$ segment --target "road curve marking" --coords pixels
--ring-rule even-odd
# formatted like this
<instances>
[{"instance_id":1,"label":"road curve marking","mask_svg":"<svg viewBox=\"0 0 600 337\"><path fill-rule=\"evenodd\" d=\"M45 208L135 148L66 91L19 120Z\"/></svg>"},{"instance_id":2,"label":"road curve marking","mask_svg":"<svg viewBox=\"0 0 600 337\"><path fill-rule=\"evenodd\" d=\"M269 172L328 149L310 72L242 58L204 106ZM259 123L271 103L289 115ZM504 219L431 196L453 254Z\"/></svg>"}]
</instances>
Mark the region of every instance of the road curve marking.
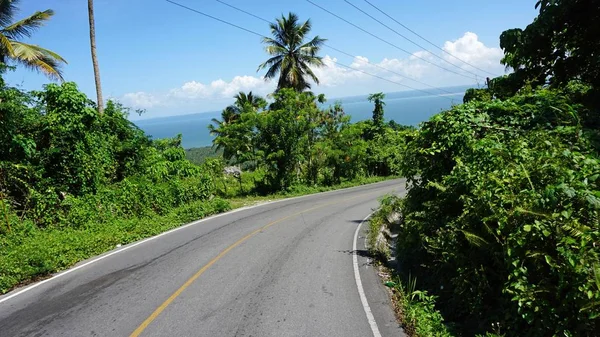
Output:
<instances>
[{"instance_id":1,"label":"road curve marking","mask_svg":"<svg viewBox=\"0 0 600 337\"><path fill-rule=\"evenodd\" d=\"M373 315L367 300L362 283L358 264L357 243L358 236L361 226L374 212L372 212L359 223L357 227L354 235L353 246L353 262L354 274L360 299L362 303L368 321L374 337L382 337L375 319Z\"/></svg>"},{"instance_id":2,"label":"road curve marking","mask_svg":"<svg viewBox=\"0 0 600 337\"><path fill-rule=\"evenodd\" d=\"M188 227L207 221L220 217L251 209L291 200L300 199L338 192L346 190L357 189L367 185L361 185L340 189L316 193L266 202L255 205L243 207L197 220L156 235L127 245L122 248L100 256L78 266L71 268L52 276L49 278L33 284L26 287L9 295L0 295L0 304L51 281L55 280L82 268L100 261L111 256L130 249L134 247Z\"/></svg>"},{"instance_id":3,"label":"road curve marking","mask_svg":"<svg viewBox=\"0 0 600 337\"><path fill-rule=\"evenodd\" d=\"M371 194L380 193L380 191L375 192L371 192L333 202L323 204L303 210L298 212L273 221L261 227L240 239L221 252L200 269L191 277L166 300L145 320L130 335L130 337L138 337L176 298L209 268L224 256L230 251L252 237L274 225L283 221L299 215L305 213L321 208L366 196ZM381 335L375 335L375 337L381 337ZM364 299L361 296L361 301Z\"/></svg>"}]
</instances>

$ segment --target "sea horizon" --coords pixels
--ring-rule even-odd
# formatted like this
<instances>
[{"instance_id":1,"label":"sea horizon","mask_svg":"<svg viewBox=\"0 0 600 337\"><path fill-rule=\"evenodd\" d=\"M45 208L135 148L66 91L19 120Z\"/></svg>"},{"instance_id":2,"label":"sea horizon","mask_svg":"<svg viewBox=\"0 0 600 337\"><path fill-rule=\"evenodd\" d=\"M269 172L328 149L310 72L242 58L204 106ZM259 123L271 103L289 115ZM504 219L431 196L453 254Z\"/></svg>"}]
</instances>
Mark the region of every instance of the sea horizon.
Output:
<instances>
[{"instance_id":1,"label":"sea horizon","mask_svg":"<svg viewBox=\"0 0 600 337\"><path fill-rule=\"evenodd\" d=\"M434 89L412 90L385 93L385 112L384 116L386 120L393 120L399 124L416 126L436 114L449 108L454 104L461 104L466 89L474 87L471 85L461 85ZM212 145L212 137L207 130L212 118L219 118L222 111L205 111L193 113L134 120L131 121L143 130L154 139L174 137L178 134L182 134L182 146L187 149ZM372 103L367 100L368 94L327 99L329 100L321 107L327 107L336 103L340 103L353 122L369 119L372 115Z\"/></svg>"}]
</instances>

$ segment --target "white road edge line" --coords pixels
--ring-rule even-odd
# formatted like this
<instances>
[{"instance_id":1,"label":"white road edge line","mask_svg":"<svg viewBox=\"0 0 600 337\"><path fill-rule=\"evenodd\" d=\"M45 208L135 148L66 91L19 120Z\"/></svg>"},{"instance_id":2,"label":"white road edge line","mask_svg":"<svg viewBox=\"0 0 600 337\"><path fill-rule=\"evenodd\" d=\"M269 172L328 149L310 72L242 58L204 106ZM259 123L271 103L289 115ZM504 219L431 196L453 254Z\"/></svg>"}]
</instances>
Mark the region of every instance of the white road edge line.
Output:
<instances>
[{"instance_id":1,"label":"white road edge line","mask_svg":"<svg viewBox=\"0 0 600 337\"><path fill-rule=\"evenodd\" d=\"M80 269L109 257L158 238L194 225L223 216L233 214L242 211L286 201L304 198L358 188L362 187L367 185L360 185L347 188L317 193L301 196L271 201L255 205L243 207L226 212L218 214L189 223L172 229L152 237L147 238L140 241L129 244L119 249L98 257L80 265L66 270L50 277L50 278L44 280L33 284L12 294L8 293L8 295L0 295L0 304L26 292ZM381 182L386 182L389 180L385 180Z\"/></svg>"},{"instance_id":2,"label":"white road edge line","mask_svg":"<svg viewBox=\"0 0 600 337\"><path fill-rule=\"evenodd\" d=\"M358 236L360 229L362 225L374 212L372 212L358 224L354 235L353 246L353 263L355 280L357 285L358 292L368 321L374 337L381 337L381 334L366 297L362 283L358 264L357 243Z\"/></svg>"}]
</instances>

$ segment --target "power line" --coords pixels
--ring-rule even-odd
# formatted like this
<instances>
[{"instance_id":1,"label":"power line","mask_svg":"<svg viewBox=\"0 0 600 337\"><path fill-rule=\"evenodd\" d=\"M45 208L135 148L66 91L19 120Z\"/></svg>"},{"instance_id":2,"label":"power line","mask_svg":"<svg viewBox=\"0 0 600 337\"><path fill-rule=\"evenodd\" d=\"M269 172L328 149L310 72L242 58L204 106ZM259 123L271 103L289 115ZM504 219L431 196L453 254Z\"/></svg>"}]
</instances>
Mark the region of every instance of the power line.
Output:
<instances>
[{"instance_id":1,"label":"power line","mask_svg":"<svg viewBox=\"0 0 600 337\"><path fill-rule=\"evenodd\" d=\"M171 0L164 0L172 4L196 13L225 24L239 29L258 36L265 38L266 36L245 28L229 22L218 18L197 10L181 4ZM419 89L394 81L357 69L351 67L340 63L336 61L332 61L345 68L355 71L377 78L411 89L417 91L426 93L429 95L441 97L448 99L452 101L454 100L449 97L433 93L423 90Z\"/></svg>"},{"instance_id":2,"label":"power line","mask_svg":"<svg viewBox=\"0 0 600 337\"><path fill-rule=\"evenodd\" d=\"M444 92L448 94L453 94L453 93L442 88L438 88L423 82L406 76L394 71L381 66L375 63L370 62L366 60L364 60L364 62L381 69L387 71L400 77L408 79L431 88L434 89ZM323 45L333 50L345 55L353 58L357 58L357 57L329 45L325 44Z\"/></svg>"},{"instance_id":3,"label":"power line","mask_svg":"<svg viewBox=\"0 0 600 337\"><path fill-rule=\"evenodd\" d=\"M491 75L496 77L497 75L495 74L480 68L466 61L465 61L449 52L445 50L416 32L400 22L367 0L363 0L368 4L381 13L395 22L415 35L428 43L438 49L459 61L463 62L463 63L483 72Z\"/></svg>"},{"instance_id":4,"label":"power line","mask_svg":"<svg viewBox=\"0 0 600 337\"><path fill-rule=\"evenodd\" d=\"M317 4L310 0L306 0L306 1L328 13L333 16L347 23L369 35L389 45L421 60L434 66L444 70L466 78L473 79L477 80L478 79L449 69L441 66L423 58L404 49L376 35L343 18L336 14Z\"/></svg>"},{"instance_id":5,"label":"power line","mask_svg":"<svg viewBox=\"0 0 600 337\"><path fill-rule=\"evenodd\" d=\"M353 68L347 65L346 65L334 60L331 60L338 65L348 69L362 73L388 82L408 88L412 90L413 90L425 93L429 95L445 98L451 101L455 101L454 100L446 96L441 95L439 94L435 94L425 90L417 89L407 85L376 75L370 73L359 69Z\"/></svg>"},{"instance_id":6,"label":"power line","mask_svg":"<svg viewBox=\"0 0 600 337\"><path fill-rule=\"evenodd\" d=\"M435 87L423 82L416 79L411 78L407 76L392 70L386 68L379 65L375 63L369 62L367 59L362 61L381 69L389 72L398 76L415 82L431 88L437 90L444 92L448 94L453 94L453 93L444 89ZM272 23L271 21L232 5L221 0L214 0L220 3L233 9L263 21L270 24ZM343 51L328 44L323 43L324 46L347 56L351 57L355 59L359 57Z\"/></svg>"},{"instance_id":7,"label":"power line","mask_svg":"<svg viewBox=\"0 0 600 337\"><path fill-rule=\"evenodd\" d=\"M460 68L459 66L450 62L438 55L431 52L431 51L410 39L397 31L376 18L347 0L343 0L348 4L354 8L380 24L401 37L410 42L416 46L426 51L433 56L449 64L450 65L477 77L479 76L478 74L465 69Z\"/></svg>"},{"instance_id":8,"label":"power line","mask_svg":"<svg viewBox=\"0 0 600 337\"><path fill-rule=\"evenodd\" d=\"M224 5L241 12L260 20L261 20L267 23L271 24L272 22L268 20L256 15L244 10L232 5L220 0L214 0Z\"/></svg>"}]
</instances>

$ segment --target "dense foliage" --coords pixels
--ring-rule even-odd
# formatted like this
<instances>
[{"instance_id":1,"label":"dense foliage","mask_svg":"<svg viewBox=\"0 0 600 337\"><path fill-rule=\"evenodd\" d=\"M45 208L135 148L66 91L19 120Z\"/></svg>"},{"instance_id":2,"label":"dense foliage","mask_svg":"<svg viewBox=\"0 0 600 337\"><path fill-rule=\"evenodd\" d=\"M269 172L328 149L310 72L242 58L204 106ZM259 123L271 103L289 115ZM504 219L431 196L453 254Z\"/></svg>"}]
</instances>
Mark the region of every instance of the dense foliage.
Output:
<instances>
[{"instance_id":1,"label":"dense foliage","mask_svg":"<svg viewBox=\"0 0 600 337\"><path fill-rule=\"evenodd\" d=\"M228 202L216 199L208 202L216 193L214 181L208 171L186 160L180 137L176 138L152 141L127 118L128 109L109 101L103 115L98 114L92 102L73 83L51 84L37 92L25 92L0 82L0 191L0 252L3 258L0 268L0 293L21 281L66 267L91 253L99 253L112 247L108 243L123 243L140 237L141 233L158 233L160 228L167 228L192 219L181 212L185 207L196 206L186 212L197 217L228 209ZM41 247L39 240L55 235L62 240L68 240L61 231L73 233L74 237L85 236L86 240ZM109 236L111 230L114 239L95 242L96 235ZM160 216L170 218L163 224L157 223ZM145 230L141 219L149 219ZM54 257L49 251L63 254Z\"/></svg>"},{"instance_id":2,"label":"dense foliage","mask_svg":"<svg viewBox=\"0 0 600 337\"><path fill-rule=\"evenodd\" d=\"M222 120L216 120L209 128L215 136L213 143L215 147L223 149L225 159L248 168L265 172L262 190L268 192L282 191L299 184L316 185L331 185L364 176L386 176L398 174L399 170L401 147L407 135L413 132L412 128L402 126L392 122L385 124L383 118L383 95L378 93L374 117L377 119L351 124L349 116L345 115L341 105L335 104L325 109L320 109L318 103L326 102L323 95L316 96L310 92L302 92L284 88L273 94L273 102L264 110L265 105L241 104L239 98L234 105L225 109L222 114Z\"/></svg>"},{"instance_id":3,"label":"dense foliage","mask_svg":"<svg viewBox=\"0 0 600 337\"><path fill-rule=\"evenodd\" d=\"M186 159L195 164L200 165L204 163L207 159L220 157L224 154L222 150L217 150L211 146L204 146L206 147L190 148L185 150L186 155Z\"/></svg>"},{"instance_id":4,"label":"dense foliage","mask_svg":"<svg viewBox=\"0 0 600 337\"><path fill-rule=\"evenodd\" d=\"M488 88L468 90L464 104L436 115L422 125L405 147L401 170L408 178L410 189L405 199L395 203L404 215L397 240L397 254L401 272L416 278L420 289L437 297L437 305L455 331L467 336L486 333L511 336L596 336L600 328L600 166L597 92L598 50L597 26L590 23L599 17L600 9L595 1L543 1L538 2L540 16L524 30L508 30L501 35L501 44L506 54L503 62L516 71L510 75L490 80Z\"/></svg>"}]
</instances>

